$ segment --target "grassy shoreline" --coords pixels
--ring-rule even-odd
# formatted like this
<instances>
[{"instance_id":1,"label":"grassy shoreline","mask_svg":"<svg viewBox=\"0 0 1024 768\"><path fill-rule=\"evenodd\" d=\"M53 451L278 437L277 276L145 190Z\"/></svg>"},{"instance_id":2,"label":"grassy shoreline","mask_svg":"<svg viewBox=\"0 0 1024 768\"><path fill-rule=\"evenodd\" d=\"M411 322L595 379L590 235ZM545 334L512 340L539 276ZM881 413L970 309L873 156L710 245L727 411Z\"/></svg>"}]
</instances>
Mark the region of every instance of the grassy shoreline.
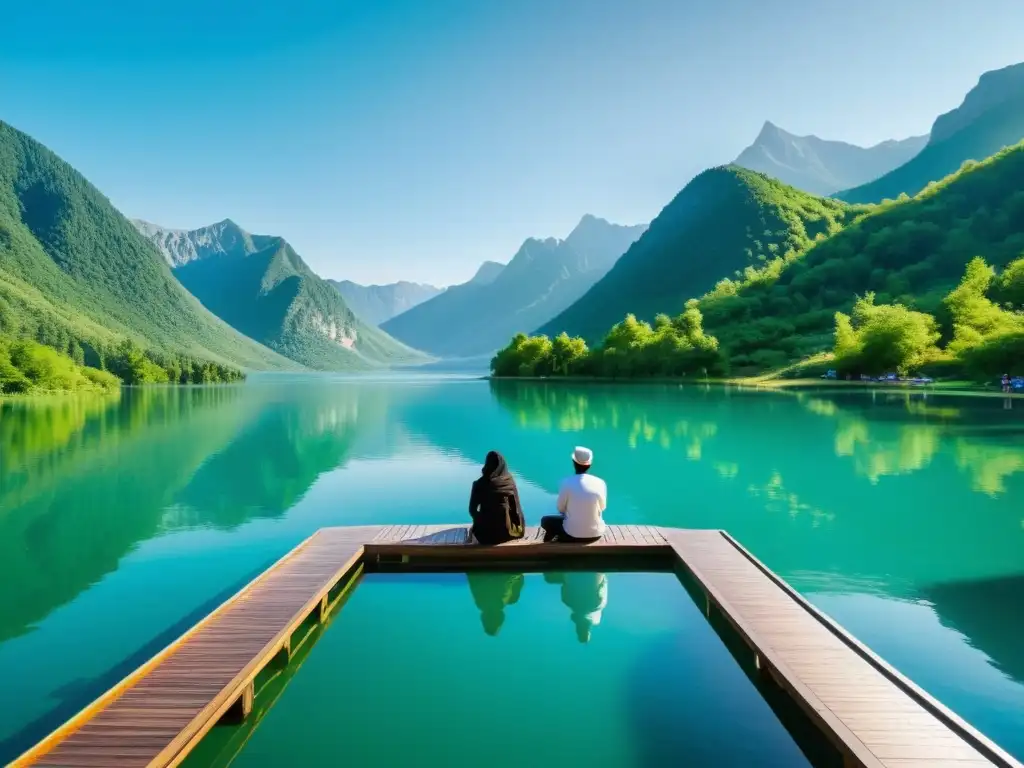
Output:
<instances>
[{"instance_id":1,"label":"grassy shoreline","mask_svg":"<svg viewBox=\"0 0 1024 768\"><path fill-rule=\"evenodd\" d=\"M771 390L792 389L856 389L916 391L952 395L1024 399L1024 393L1004 393L995 385L984 385L963 381L936 382L931 384L913 384L909 382L874 382L800 378L787 379L759 377L720 378L674 377L661 377L628 379L591 376L509 377L486 375L481 379L499 381L523 381L591 384L596 383L630 385L654 384L701 385Z\"/></svg>"},{"instance_id":2,"label":"grassy shoreline","mask_svg":"<svg viewBox=\"0 0 1024 768\"><path fill-rule=\"evenodd\" d=\"M7 393L0 391L0 402L9 401L23 402L29 400L56 399L63 399L72 396L111 397L120 397L124 390L152 390L166 389L183 390L191 388L208 387L217 387L222 388L241 385L245 383L245 378L240 381L199 383L195 382L181 383L169 383L125 384L110 388L52 389L32 389L26 392L13 392Z\"/></svg>"},{"instance_id":3,"label":"grassy shoreline","mask_svg":"<svg viewBox=\"0 0 1024 768\"><path fill-rule=\"evenodd\" d=\"M121 396L121 391L127 387L123 386L112 388L52 389L34 389L27 392L0 392L0 402L9 401L15 401L20 402L32 400L57 399L65 399L72 396L99 397L104 398Z\"/></svg>"}]
</instances>

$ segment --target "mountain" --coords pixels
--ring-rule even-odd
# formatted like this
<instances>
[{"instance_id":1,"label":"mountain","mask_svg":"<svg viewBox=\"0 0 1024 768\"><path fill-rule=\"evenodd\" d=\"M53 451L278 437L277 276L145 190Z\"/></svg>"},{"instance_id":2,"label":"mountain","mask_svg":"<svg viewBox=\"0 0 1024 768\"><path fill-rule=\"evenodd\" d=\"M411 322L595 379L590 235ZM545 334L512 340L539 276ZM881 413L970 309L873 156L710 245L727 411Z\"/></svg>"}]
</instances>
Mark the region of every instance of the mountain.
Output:
<instances>
[{"instance_id":1,"label":"mountain","mask_svg":"<svg viewBox=\"0 0 1024 768\"><path fill-rule=\"evenodd\" d=\"M564 241L555 238L526 240L507 266L487 261L469 282L449 288L443 293L384 323L382 328L407 344L443 357L471 357L490 353L501 347L518 331L528 331L555 316L581 296L612 267L619 256L646 230L646 225L620 226L587 214Z\"/></svg>"},{"instance_id":2,"label":"mountain","mask_svg":"<svg viewBox=\"0 0 1024 768\"><path fill-rule=\"evenodd\" d=\"M295 364L237 332L209 312L179 284L157 250L93 185L55 154L25 134L0 121L0 329L15 335L29 335L45 343L66 348L71 341L84 347L88 364L97 365L99 352L129 338L145 348L254 369L295 369Z\"/></svg>"},{"instance_id":3,"label":"mountain","mask_svg":"<svg viewBox=\"0 0 1024 768\"><path fill-rule=\"evenodd\" d=\"M778 270L774 278L752 275L744 280L721 284L698 302L707 332L717 336L737 372L770 369L833 347L836 311L849 312L856 296L874 292L876 305L898 302L914 310L931 313L944 322L942 299L959 283L969 261L979 255L999 270L1024 253L1024 193L1019 186L1024 174L1024 141L978 164L967 167L914 198L867 209L867 213L841 231L808 250L804 256Z\"/></svg>"},{"instance_id":4,"label":"mountain","mask_svg":"<svg viewBox=\"0 0 1024 768\"><path fill-rule=\"evenodd\" d=\"M837 229L850 210L843 203L811 196L754 171L732 165L707 170L693 179L665 208L608 273L565 311L540 327L540 332L552 336L564 331L584 337L590 344L601 340L613 324L632 312L642 319L653 320L657 313L680 314L686 300L709 291L721 277L757 265L774 256L805 251L814 239Z\"/></svg>"},{"instance_id":5,"label":"mountain","mask_svg":"<svg viewBox=\"0 0 1024 768\"><path fill-rule=\"evenodd\" d=\"M506 265L493 261L484 261L468 283L478 285L485 285L494 282L504 269Z\"/></svg>"},{"instance_id":6,"label":"mountain","mask_svg":"<svg viewBox=\"0 0 1024 768\"><path fill-rule=\"evenodd\" d=\"M253 236L243 230L239 226L229 219L194 230L168 229L136 218L133 222L142 234L155 244L172 268L180 267L190 262L216 255L226 255L255 252L258 248L253 241ZM261 245L266 245L266 241L261 241Z\"/></svg>"},{"instance_id":7,"label":"mountain","mask_svg":"<svg viewBox=\"0 0 1024 768\"><path fill-rule=\"evenodd\" d=\"M839 193L836 197L849 202L879 202L884 199L896 199L902 194L915 195L931 182L940 180L956 171L968 160L980 161L1024 139L1024 62L982 74L978 83L967 95L960 106L938 117L932 127L928 143L918 155L876 180Z\"/></svg>"},{"instance_id":8,"label":"mountain","mask_svg":"<svg viewBox=\"0 0 1024 768\"><path fill-rule=\"evenodd\" d=\"M175 264L174 275L203 305L234 328L296 362L318 370L360 370L385 364L423 361L427 358L357 318L336 289L315 274L284 238L251 234L229 219L194 231L168 230L143 221L135 224L163 253L169 264Z\"/></svg>"},{"instance_id":9,"label":"mountain","mask_svg":"<svg viewBox=\"0 0 1024 768\"><path fill-rule=\"evenodd\" d=\"M341 281L327 280L340 293L349 307L357 317L370 324L376 326L441 293L445 290L431 285L403 281L382 285L362 285L346 280Z\"/></svg>"},{"instance_id":10,"label":"mountain","mask_svg":"<svg viewBox=\"0 0 1024 768\"><path fill-rule=\"evenodd\" d=\"M796 136L766 121L755 141L736 158L735 164L770 176L799 189L818 195L827 195L872 181L908 161L924 148L929 139L928 135L888 141L866 148L839 141L824 140L814 136Z\"/></svg>"}]
</instances>

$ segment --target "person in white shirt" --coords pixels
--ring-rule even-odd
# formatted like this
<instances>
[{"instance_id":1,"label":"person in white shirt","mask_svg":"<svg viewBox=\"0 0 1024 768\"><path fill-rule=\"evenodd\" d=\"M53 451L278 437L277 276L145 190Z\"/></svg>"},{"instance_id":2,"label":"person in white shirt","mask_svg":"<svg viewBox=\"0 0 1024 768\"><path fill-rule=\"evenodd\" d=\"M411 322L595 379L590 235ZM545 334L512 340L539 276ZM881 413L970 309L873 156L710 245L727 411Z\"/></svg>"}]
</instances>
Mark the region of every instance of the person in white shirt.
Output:
<instances>
[{"instance_id":1,"label":"person in white shirt","mask_svg":"<svg viewBox=\"0 0 1024 768\"><path fill-rule=\"evenodd\" d=\"M584 447L575 447L572 457L575 474L561 481L557 504L558 515L542 516L540 523L545 533L544 541L575 542L585 543L600 539L606 528L603 517L607 502L607 486L603 480L589 473L593 459L593 451Z\"/></svg>"}]
</instances>

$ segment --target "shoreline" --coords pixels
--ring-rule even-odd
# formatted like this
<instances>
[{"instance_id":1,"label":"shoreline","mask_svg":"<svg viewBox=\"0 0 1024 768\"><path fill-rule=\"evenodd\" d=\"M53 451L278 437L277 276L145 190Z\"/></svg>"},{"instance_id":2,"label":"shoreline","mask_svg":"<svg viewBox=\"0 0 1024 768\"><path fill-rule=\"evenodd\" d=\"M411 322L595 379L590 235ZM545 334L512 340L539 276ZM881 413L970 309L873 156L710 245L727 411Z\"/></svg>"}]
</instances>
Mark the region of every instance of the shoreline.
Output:
<instances>
[{"instance_id":1,"label":"shoreline","mask_svg":"<svg viewBox=\"0 0 1024 768\"><path fill-rule=\"evenodd\" d=\"M112 389L77 389L33 390L28 392L12 393L0 392L0 402L6 401L23 401L35 399L62 398L73 396L119 396L125 390L162 389L185 389L195 387L224 387L241 385L247 383L244 379L239 381L229 382L215 382L199 383L195 382L170 384L166 382L139 384L124 384Z\"/></svg>"},{"instance_id":2,"label":"shoreline","mask_svg":"<svg viewBox=\"0 0 1024 768\"><path fill-rule=\"evenodd\" d=\"M793 379L721 378L698 379L692 378L666 377L620 379L594 376L567 377L563 376L547 377L506 377L486 375L480 379L491 381L519 381L530 382L633 385L656 384L673 384L683 386L711 386L766 390L800 389L897 390L950 395L993 398L1024 399L1024 392L1005 393L994 387L990 389L964 381L938 382L930 384L916 384L909 382L875 382L798 378Z\"/></svg>"},{"instance_id":3,"label":"shoreline","mask_svg":"<svg viewBox=\"0 0 1024 768\"><path fill-rule=\"evenodd\" d=\"M61 399L73 396L108 397L119 396L124 386L115 389L105 390L90 389L72 390L37 390L20 393L6 393L0 392L0 401L21 402L32 400L49 399Z\"/></svg>"}]
</instances>

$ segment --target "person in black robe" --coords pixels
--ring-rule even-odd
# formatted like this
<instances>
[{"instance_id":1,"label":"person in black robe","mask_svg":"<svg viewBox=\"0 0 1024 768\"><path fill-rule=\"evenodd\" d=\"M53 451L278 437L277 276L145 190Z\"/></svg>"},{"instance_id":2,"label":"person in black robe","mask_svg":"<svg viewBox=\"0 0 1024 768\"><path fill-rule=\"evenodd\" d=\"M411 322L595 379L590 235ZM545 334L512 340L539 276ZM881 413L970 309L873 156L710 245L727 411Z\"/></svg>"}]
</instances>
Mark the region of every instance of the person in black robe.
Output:
<instances>
[{"instance_id":1,"label":"person in black robe","mask_svg":"<svg viewBox=\"0 0 1024 768\"><path fill-rule=\"evenodd\" d=\"M496 451L489 451L480 476L472 485L469 509L473 522L471 531L478 543L488 545L498 544L523 537L525 524L516 484L509 471L504 457Z\"/></svg>"}]
</instances>

